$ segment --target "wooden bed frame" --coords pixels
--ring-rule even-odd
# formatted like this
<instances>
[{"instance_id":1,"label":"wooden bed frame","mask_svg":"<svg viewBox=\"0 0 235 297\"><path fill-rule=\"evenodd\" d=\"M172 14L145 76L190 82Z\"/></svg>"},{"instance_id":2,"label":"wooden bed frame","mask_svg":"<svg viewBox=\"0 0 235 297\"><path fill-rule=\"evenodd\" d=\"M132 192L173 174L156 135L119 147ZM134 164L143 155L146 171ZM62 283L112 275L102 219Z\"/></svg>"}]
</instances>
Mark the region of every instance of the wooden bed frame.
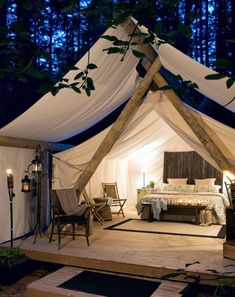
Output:
<instances>
[{"instance_id":1,"label":"wooden bed frame","mask_svg":"<svg viewBox=\"0 0 235 297\"><path fill-rule=\"evenodd\" d=\"M210 178L216 178L216 184L221 186L221 193L223 186L223 174L211 165L193 150L188 152L164 152L164 161L163 178L163 182L166 183L168 178L188 178L188 184L194 184L195 179ZM162 211L160 214L160 220L181 221L185 221L194 223L199 224L199 219L200 211L203 207L200 210L198 207L186 206L172 205L168 205L167 211ZM146 213L141 216L142 219L147 219L151 221L150 210L149 208L149 212L146 208Z\"/></svg>"},{"instance_id":2,"label":"wooden bed frame","mask_svg":"<svg viewBox=\"0 0 235 297\"><path fill-rule=\"evenodd\" d=\"M167 184L167 178L188 178L188 184L194 184L194 179L211 178L216 178L215 184L221 186L221 193L223 186L223 173L218 170L211 165L198 154L194 151L187 152L164 152L164 161L163 178L163 182Z\"/></svg>"}]
</instances>

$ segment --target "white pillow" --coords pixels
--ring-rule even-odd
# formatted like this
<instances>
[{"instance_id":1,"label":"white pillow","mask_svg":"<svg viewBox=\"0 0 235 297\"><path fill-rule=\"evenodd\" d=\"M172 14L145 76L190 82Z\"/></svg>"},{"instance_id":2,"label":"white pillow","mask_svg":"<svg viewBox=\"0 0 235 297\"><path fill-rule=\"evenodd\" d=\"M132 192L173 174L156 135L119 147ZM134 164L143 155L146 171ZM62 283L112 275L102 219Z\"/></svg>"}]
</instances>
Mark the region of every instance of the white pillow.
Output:
<instances>
[{"instance_id":1,"label":"white pillow","mask_svg":"<svg viewBox=\"0 0 235 297\"><path fill-rule=\"evenodd\" d=\"M195 179L195 185L215 185L215 182L216 178L208 178L204 179Z\"/></svg>"},{"instance_id":2,"label":"white pillow","mask_svg":"<svg viewBox=\"0 0 235 297\"><path fill-rule=\"evenodd\" d=\"M186 185L187 183L188 178L168 178L167 180L169 184L175 185L176 184L182 185Z\"/></svg>"}]
</instances>

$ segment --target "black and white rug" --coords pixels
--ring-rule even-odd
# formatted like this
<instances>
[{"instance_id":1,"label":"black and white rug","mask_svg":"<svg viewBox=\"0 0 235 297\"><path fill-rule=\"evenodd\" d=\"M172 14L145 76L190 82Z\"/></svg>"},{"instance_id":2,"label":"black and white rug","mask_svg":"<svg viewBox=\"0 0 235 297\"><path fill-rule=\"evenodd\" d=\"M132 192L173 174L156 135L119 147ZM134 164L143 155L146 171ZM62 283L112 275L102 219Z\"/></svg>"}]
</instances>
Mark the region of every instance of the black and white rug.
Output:
<instances>
[{"instance_id":1,"label":"black and white rug","mask_svg":"<svg viewBox=\"0 0 235 297\"><path fill-rule=\"evenodd\" d=\"M214 238L225 238L226 232L226 225L218 225L214 224L209 226L202 226L189 223L174 222L158 221L149 222L145 220L135 219L128 219L121 222L105 228L107 230L134 232L150 233L161 234L191 236L205 237Z\"/></svg>"}]
</instances>

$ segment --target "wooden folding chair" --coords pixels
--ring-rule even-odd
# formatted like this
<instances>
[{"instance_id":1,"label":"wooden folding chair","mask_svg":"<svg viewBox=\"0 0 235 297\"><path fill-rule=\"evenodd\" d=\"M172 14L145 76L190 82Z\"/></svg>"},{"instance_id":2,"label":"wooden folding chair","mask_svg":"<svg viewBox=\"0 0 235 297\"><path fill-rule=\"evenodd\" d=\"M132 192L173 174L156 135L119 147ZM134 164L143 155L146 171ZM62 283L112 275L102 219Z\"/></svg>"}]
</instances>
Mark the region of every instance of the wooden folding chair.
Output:
<instances>
[{"instance_id":1,"label":"wooden folding chair","mask_svg":"<svg viewBox=\"0 0 235 297\"><path fill-rule=\"evenodd\" d=\"M93 215L100 224L103 225L104 220L103 218L99 213L100 210L107 205L107 200L105 200L102 202L97 202L88 196L88 195L85 189L82 194L87 205L88 204L90 206L92 215Z\"/></svg>"},{"instance_id":2,"label":"wooden folding chair","mask_svg":"<svg viewBox=\"0 0 235 297\"><path fill-rule=\"evenodd\" d=\"M116 215L122 214L124 218L125 217L123 208L125 204L127 199L123 198L121 199L119 196L117 185L117 183L115 182L113 183L102 183L103 195L105 197L111 197L112 199L112 207L116 207L117 209L117 211L112 211L113 214L118 214Z\"/></svg>"}]
</instances>

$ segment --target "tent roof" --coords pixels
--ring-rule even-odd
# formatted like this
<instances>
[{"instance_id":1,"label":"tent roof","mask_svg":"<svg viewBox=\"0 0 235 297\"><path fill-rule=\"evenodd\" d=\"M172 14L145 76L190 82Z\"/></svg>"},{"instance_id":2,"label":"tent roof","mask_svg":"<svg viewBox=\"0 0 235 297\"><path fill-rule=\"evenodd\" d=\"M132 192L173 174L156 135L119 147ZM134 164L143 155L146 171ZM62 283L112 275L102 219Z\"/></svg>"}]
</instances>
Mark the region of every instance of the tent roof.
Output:
<instances>
[{"instance_id":1,"label":"tent roof","mask_svg":"<svg viewBox=\"0 0 235 297\"><path fill-rule=\"evenodd\" d=\"M95 63L99 69L92 70L91 74L96 88L91 97L87 97L86 94L78 94L69 89L63 89L54 97L49 93L44 96L23 114L0 130L0 135L30 139L36 139L46 141L61 141L77 134L85 130L101 120L112 111L119 106L131 96L138 82L138 74L135 68L139 60L129 51L126 56L124 62L120 62L120 55L107 55L102 49L109 47L110 43L107 40L100 38L90 50L90 62ZM174 74L180 74L184 79L193 81L198 84L200 92L218 103L222 105L229 104L225 107L235 112L235 102L228 103L232 100L235 90L235 84L229 89L226 88L225 79L214 81L206 80L204 76L215 72L196 62L168 44L161 44L156 50L159 55L162 65ZM128 39L127 33L120 27L116 29L110 28L104 33L107 35L115 35L121 39ZM80 68L84 68L87 62L88 55L87 54L75 65ZM65 77L73 80L75 72L71 70ZM147 28L141 27L142 32Z\"/></svg>"},{"instance_id":2,"label":"tent roof","mask_svg":"<svg viewBox=\"0 0 235 297\"><path fill-rule=\"evenodd\" d=\"M95 183L100 179L112 181L112 175L117 174L116 163L120 167L133 162L138 166L145 165L147 173L156 170L162 171L162 166L161 162L164 151L186 151L195 150L214 167L219 169L216 163L185 122L179 113L172 105L164 94L158 92L153 95L149 93L142 104L113 147L103 160L98 168L98 170L94 177L92 182ZM111 126L85 142L75 147L63 152L56 154L54 159L55 169L54 175L55 181L53 188L73 188L78 178L107 134ZM200 115L203 119L221 138L225 145L231 149L224 153L230 161L235 165L235 141L235 130L220 123L202 114ZM119 177L114 177L113 180L122 179L125 172L124 168ZM101 171L103 166L105 166L105 170ZM162 172L158 175L162 178ZM196 112L192 108L191 112ZM67 164L73 164L73 167Z\"/></svg>"}]
</instances>

